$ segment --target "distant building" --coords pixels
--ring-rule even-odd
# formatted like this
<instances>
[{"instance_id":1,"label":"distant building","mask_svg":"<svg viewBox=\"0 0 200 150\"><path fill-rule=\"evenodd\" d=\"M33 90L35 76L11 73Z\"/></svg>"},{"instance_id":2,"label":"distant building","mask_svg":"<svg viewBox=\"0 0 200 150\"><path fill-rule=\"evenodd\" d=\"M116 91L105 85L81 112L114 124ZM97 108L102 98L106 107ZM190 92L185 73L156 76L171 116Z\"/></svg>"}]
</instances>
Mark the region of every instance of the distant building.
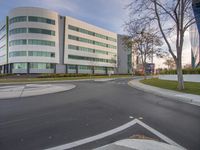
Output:
<instances>
[{"instance_id":1,"label":"distant building","mask_svg":"<svg viewBox=\"0 0 200 150\"><path fill-rule=\"evenodd\" d=\"M195 18L197 23L192 25L190 28L190 32L191 48L191 53L192 59L191 57L192 67L195 68L200 67L200 36L199 38L200 30L200 0L193 0L193 2L192 6Z\"/></svg>"},{"instance_id":2,"label":"distant building","mask_svg":"<svg viewBox=\"0 0 200 150\"><path fill-rule=\"evenodd\" d=\"M120 74L134 74L136 73L143 74L143 66L141 61L139 57L134 52L132 48L127 48L127 47L124 43L124 38L128 36L126 35L119 35L118 33L117 38L117 48L118 46L117 52L118 56L117 61L117 68L115 73ZM154 63L149 63L147 62L146 65L145 70L147 74L152 74L154 73L155 65ZM150 61L152 62L154 60L151 58L147 61ZM153 55L152 56L153 58Z\"/></svg>"},{"instance_id":3,"label":"distant building","mask_svg":"<svg viewBox=\"0 0 200 150\"><path fill-rule=\"evenodd\" d=\"M131 48L127 48L127 47L124 43L124 39L126 36L127 35L122 35L118 34L117 37L117 48L118 46L117 54L118 52L117 59L117 66L116 73L119 74L128 74L132 73L135 66L134 65L134 56L132 52Z\"/></svg>"}]
</instances>

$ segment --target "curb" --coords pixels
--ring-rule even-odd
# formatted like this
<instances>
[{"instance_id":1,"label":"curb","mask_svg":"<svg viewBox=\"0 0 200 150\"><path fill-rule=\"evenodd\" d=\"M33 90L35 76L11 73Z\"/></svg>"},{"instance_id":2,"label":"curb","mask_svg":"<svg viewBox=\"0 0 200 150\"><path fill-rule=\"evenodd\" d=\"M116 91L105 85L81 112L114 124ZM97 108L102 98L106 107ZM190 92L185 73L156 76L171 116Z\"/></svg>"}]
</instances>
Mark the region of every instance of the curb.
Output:
<instances>
[{"instance_id":1,"label":"curb","mask_svg":"<svg viewBox=\"0 0 200 150\"><path fill-rule=\"evenodd\" d=\"M43 86L44 84L42 86L38 84L30 84L30 86L24 85L17 85L9 86L8 85L8 89L4 89L4 87L2 91L0 88L0 100L9 99L17 98L30 97L44 95L57 93L69 91L77 87L76 85L72 84L68 84L63 86L63 84L59 84L53 85ZM34 88L39 88L35 90L25 88L27 87ZM37 85L36 87L32 85ZM10 90L9 88L10 86L11 88ZM14 87L15 90L12 89ZM6 85L5 87L7 87Z\"/></svg>"},{"instance_id":2,"label":"curb","mask_svg":"<svg viewBox=\"0 0 200 150\"><path fill-rule=\"evenodd\" d=\"M142 79L132 80L128 82L128 85L139 90L149 93L159 96L166 97L164 98L169 98L175 100L187 103L198 106L200 106L200 96L197 95L184 93L178 92L171 90L160 88L144 84L139 82ZM192 98L192 97L196 97L197 98Z\"/></svg>"}]
</instances>

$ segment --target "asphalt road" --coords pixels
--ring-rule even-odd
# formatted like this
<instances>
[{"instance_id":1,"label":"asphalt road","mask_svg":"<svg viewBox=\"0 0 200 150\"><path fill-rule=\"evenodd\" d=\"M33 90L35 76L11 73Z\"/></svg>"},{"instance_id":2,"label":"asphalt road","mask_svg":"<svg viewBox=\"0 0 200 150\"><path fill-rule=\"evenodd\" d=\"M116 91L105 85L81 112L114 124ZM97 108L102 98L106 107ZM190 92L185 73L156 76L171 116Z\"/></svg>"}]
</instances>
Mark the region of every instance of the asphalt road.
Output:
<instances>
[{"instance_id":1,"label":"asphalt road","mask_svg":"<svg viewBox=\"0 0 200 150\"><path fill-rule=\"evenodd\" d=\"M131 121L130 115L131 117L143 119L141 121L150 126L189 150L200 150L200 107L164 98L137 90L127 85L128 79L119 79L114 81L104 82L85 81L72 83L78 86L74 89L69 91L46 95L23 98L10 99L0 100L0 150L33 150L49 148L89 137L112 129ZM124 131L94 142L74 148L75 149L90 149L110 143L120 139L126 138L136 134L141 134L153 138L157 138L153 134L138 125L136 125Z\"/></svg>"}]
</instances>

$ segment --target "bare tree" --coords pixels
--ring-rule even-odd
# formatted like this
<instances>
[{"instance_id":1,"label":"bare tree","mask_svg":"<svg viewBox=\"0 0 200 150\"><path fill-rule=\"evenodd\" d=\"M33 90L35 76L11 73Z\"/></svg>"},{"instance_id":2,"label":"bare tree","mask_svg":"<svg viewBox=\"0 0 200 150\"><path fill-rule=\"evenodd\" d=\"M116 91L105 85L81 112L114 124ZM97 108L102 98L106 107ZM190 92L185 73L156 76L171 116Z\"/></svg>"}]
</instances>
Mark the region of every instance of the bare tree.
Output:
<instances>
[{"instance_id":1,"label":"bare tree","mask_svg":"<svg viewBox=\"0 0 200 150\"><path fill-rule=\"evenodd\" d=\"M145 80L146 78L146 72L147 60L151 60L154 55L162 57L162 52L160 48L162 46L162 42L158 36L154 33L152 31L150 28L140 28L140 26L136 26L135 23L129 23L127 24L126 25L126 29L128 32L130 36L129 36L125 39L124 40L127 46L132 48L132 53L137 56L140 60L142 65L142 71L144 75Z\"/></svg>"},{"instance_id":2,"label":"bare tree","mask_svg":"<svg viewBox=\"0 0 200 150\"><path fill-rule=\"evenodd\" d=\"M174 59L170 57L167 57L165 60L165 62L163 64L167 66L169 70L170 69L174 69L176 64L175 63Z\"/></svg>"},{"instance_id":3,"label":"bare tree","mask_svg":"<svg viewBox=\"0 0 200 150\"><path fill-rule=\"evenodd\" d=\"M186 31L191 25L195 23L195 18L192 14L192 0L133 0L131 4L127 7L129 7L131 11L131 21L136 21L141 20L139 21L144 23L142 24L145 25L152 24L159 29L160 33L166 44L169 52L173 58L176 64L177 73L178 81L178 89L180 90L184 89L184 84L182 70L182 53L184 40L184 36ZM174 43L169 40L172 36L175 41ZM175 42L175 47L174 45Z\"/></svg>"}]
</instances>

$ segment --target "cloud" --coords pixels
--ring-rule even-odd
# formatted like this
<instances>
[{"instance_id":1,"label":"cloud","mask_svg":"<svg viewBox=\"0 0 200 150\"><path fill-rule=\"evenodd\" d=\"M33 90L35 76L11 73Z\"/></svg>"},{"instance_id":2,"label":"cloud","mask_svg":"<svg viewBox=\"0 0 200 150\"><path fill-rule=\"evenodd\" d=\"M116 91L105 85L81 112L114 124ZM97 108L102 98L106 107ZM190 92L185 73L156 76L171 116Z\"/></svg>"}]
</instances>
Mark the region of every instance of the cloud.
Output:
<instances>
[{"instance_id":1,"label":"cloud","mask_svg":"<svg viewBox=\"0 0 200 150\"><path fill-rule=\"evenodd\" d=\"M74 2L73 0L36 0L34 1L41 4L38 6L43 7L44 7L49 9L61 11L64 10L72 12L74 12L78 10L79 6L75 3Z\"/></svg>"}]
</instances>

